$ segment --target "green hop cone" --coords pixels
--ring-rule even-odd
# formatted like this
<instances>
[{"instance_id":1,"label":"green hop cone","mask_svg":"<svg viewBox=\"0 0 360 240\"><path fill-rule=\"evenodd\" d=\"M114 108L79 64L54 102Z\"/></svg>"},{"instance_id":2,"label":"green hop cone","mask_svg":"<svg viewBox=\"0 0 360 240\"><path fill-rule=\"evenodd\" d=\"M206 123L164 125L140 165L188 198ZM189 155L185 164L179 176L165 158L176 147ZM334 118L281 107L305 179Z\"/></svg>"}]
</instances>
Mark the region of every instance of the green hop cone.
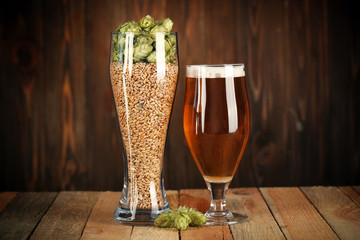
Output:
<instances>
[{"instance_id":1,"label":"green hop cone","mask_svg":"<svg viewBox=\"0 0 360 240\"><path fill-rule=\"evenodd\" d=\"M175 62L175 57L176 49L177 48L173 47L168 51L166 53L166 57L165 55L166 61L166 62L173 63Z\"/></svg>"},{"instance_id":2,"label":"green hop cone","mask_svg":"<svg viewBox=\"0 0 360 240\"><path fill-rule=\"evenodd\" d=\"M141 30L142 30L140 26L137 22L133 21L132 22L131 21L128 29L127 32L141 32Z\"/></svg>"},{"instance_id":3,"label":"green hop cone","mask_svg":"<svg viewBox=\"0 0 360 240\"><path fill-rule=\"evenodd\" d=\"M174 223L175 227L179 230L186 230L188 228L190 221L191 223L191 219L187 214L181 213L179 214L178 214L176 218Z\"/></svg>"},{"instance_id":4,"label":"green hop cone","mask_svg":"<svg viewBox=\"0 0 360 240\"><path fill-rule=\"evenodd\" d=\"M167 34L165 37L165 50L168 51L172 49L175 49L176 45L176 36L171 34Z\"/></svg>"},{"instance_id":5,"label":"green hop cone","mask_svg":"<svg viewBox=\"0 0 360 240\"><path fill-rule=\"evenodd\" d=\"M127 22L119 26L116 30L116 32L120 33L131 32L141 32L141 30L142 30L140 26L137 22L133 21L129 22Z\"/></svg>"},{"instance_id":6,"label":"green hop cone","mask_svg":"<svg viewBox=\"0 0 360 240\"><path fill-rule=\"evenodd\" d=\"M149 31L154 25L154 19L149 15L146 16L140 20L139 24L145 31Z\"/></svg>"},{"instance_id":7,"label":"green hop cone","mask_svg":"<svg viewBox=\"0 0 360 240\"><path fill-rule=\"evenodd\" d=\"M159 227L168 228L175 227L179 230L184 230L188 229L189 225L193 227L201 226L202 225L206 223L206 216L200 212L195 210L194 208L187 208L185 205L184 207L180 206L176 212L172 211L163 213L157 217L155 221L154 220L154 225Z\"/></svg>"},{"instance_id":8,"label":"green hop cone","mask_svg":"<svg viewBox=\"0 0 360 240\"><path fill-rule=\"evenodd\" d=\"M198 211L194 211L190 213L189 213L191 220L190 226L191 226L195 227L200 226L206 223L207 221L207 219L205 215Z\"/></svg>"},{"instance_id":9,"label":"green hop cone","mask_svg":"<svg viewBox=\"0 0 360 240\"><path fill-rule=\"evenodd\" d=\"M153 51L148 55L147 60L147 61L151 63L155 63L156 61L156 51Z\"/></svg>"},{"instance_id":10,"label":"green hop cone","mask_svg":"<svg viewBox=\"0 0 360 240\"><path fill-rule=\"evenodd\" d=\"M153 46L150 44L143 44L139 45L134 48L133 59L136 62L147 57L151 52L153 50Z\"/></svg>"},{"instance_id":11,"label":"green hop cone","mask_svg":"<svg viewBox=\"0 0 360 240\"><path fill-rule=\"evenodd\" d=\"M140 35L136 37L135 44L137 46L143 44L151 44L155 41L147 34L142 34L144 35Z\"/></svg>"},{"instance_id":12,"label":"green hop cone","mask_svg":"<svg viewBox=\"0 0 360 240\"><path fill-rule=\"evenodd\" d=\"M124 49L126 40L124 35L120 34L115 34L113 37L113 47L118 47L116 48Z\"/></svg>"},{"instance_id":13,"label":"green hop cone","mask_svg":"<svg viewBox=\"0 0 360 240\"><path fill-rule=\"evenodd\" d=\"M171 219L171 223L170 227L175 227L175 220L178 215L176 212L174 212L171 210L172 211L169 215Z\"/></svg>"},{"instance_id":14,"label":"green hop cone","mask_svg":"<svg viewBox=\"0 0 360 240\"><path fill-rule=\"evenodd\" d=\"M157 25L153 27L150 31L151 36L153 37L154 35L154 33L159 32L168 32L168 29L165 27L161 25Z\"/></svg>"},{"instance_id":15,"label":"green hop cone","mask_svg":"<svg viewBox=\"0 0 360 240\"><path fill-rule=\"evenodd\" d=\"M171 210L170 211L172 212L165 212L161 214L155 219L154 224L155 226L165 228L169 228L174 227L175 220L177 216L177 213L176 213Z\"/></svg>"},{"instance_id":16,"label":"green hop cone","mask_svg":"<svg viewBox=\"0 0 360 240\"><path fill-rule=\"evenodd\" d=\"M192 220L189 214L190 213L179 213L179 215L181 215L186 218L189 224L190 224Z\"/></svg>"},{"instance_id":17,"label":"green hop cone","mask_svg":"<svg viewBox=\"0 0 360 240\"><path fill-rule=\"evenodd\" d=\"M164 41L165 45L165 50L166 52L170 50L172 46L170 42L166 40L168 39L165 38L165 43Z\"/></svg>"},{"instance_id":18,"label":"green hop cone","mask_svg":"<svg viewBox=\"0 0 360 240\"><path fill-rule=\"evenodd\" d=\"M176 45L176 36L172 34L167 34L165 37L165 43L166 43L171 47L177 46Z\"/></svg>"},{"instance_id":19,"label":"green hop cone","mask_svg":"<svg viewBox=\"0 0 360 240\"><path fill-rule=\"evenodd\" d=\"M112 58L113 63L114 61L121 62L123 57L123 53L125 45L125 40L124 36L123 36L119 34L115 34L114 36L113 34Z\"/></svg>"},{"instance_id":20,"label":"green hop cone","mask_svg":"<svg viewBox=\"0 0 360 240\"><path fill-rule=\"evenodd\" d=\"M166 18L162 20L159 22L159 25L164 27L168 30L166 31L169 32L172 30L173 23L171 19L170 18Z\"/></svg>"},{"instance_id":21,"label":"green hop cone","mask_svg":"<svg viewBox=\"0 0 360 240\"><path fill-rule=\"evenodd\" d=\"M138 24L136 21L130 21L123 24L119 26L115 31L117 33L122 33L131 32L135 33L133 41L133 61L136 62L141 61L145 61L151 63L156 63L156 44L155 42L157 37L163 37L162 34L155 34L158 33L164 33L165 37L165 59L167 63L172 63L176 62L176 35L170 34L168 33L172 30L173 24L172 19L166 18L155 22L153 18L149 14L141 19ZM113 39L112 53L111 57L112 61L117 61L122 62L124 58L124 54L125 42L125 37L117 39Z\"/></svg>"},{"instance_id":22,"label":"green hop cone","mask_svg":"<svg viewBox=\"0 0 360 240\"><path fill-rule=\"evenodd\" d=\"M123 24L118 27L115 31L115 32L120 33L125 33L129 26L129 22L127 22Z\"/></svg>"},{"instance_id":23,"label":"green hop cone","mask_svg":"<svg viewBox=\"0 0 360 240\"><path fill-rule=\"evenodd\" d=\"M156 226L164 228L169 227L170 227L169 220L171 220L171 217L169 215L170 213L169 212L165 212L161 214L155 219L154 224Z\"/></svg>"},{"instance_id":24,"label":"green hop cone","mask_svg":"<svg viewBox=\"0 0 360 240\"><path fill-rule=\"evenodd\" d=\"M113 52L111 60L113 62L121 62L123 61L123 57L122 53L119 53Z\"/></svg>"},{"instance_id":25,"label":"green hop cone","mask_svg":"<svg viewBox=\"0 0 360 240\"><path fill-rule=\"evenodd\" d=\"M188 212L193 211L193 209L192 208L188 208L185 206L179 206L178 210L177 208L177 213L190 213Z\"/></svg>"}]
</instances>

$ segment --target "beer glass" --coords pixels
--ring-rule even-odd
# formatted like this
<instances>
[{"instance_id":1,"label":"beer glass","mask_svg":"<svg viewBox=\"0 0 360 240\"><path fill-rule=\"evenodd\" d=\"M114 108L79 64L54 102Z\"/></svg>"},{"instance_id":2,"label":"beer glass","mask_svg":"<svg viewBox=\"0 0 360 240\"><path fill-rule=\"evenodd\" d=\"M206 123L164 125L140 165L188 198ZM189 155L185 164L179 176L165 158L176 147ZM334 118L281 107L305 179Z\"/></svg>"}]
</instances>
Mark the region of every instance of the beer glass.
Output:
<instances>
[{"instance_id":1,"label":"beer glass","mask_svg":"<svg viewBox=\"0 0 360 240\"><path fill-rule=\"evenodd\" d=\"M163 212L171 210L164 190L163 169L164 152L167 133L170 118L177 84L178 76L177 33L171 33L157 32L151 35L144 32L127 32L123 33L112 33L111 44L110 69L111 82L120 129L123 150L124 172L124 182L121 199L113 215L115 219L123 223L140 224L153 224L154 219Z\"/></svg>"},{"instance_id":2,"label":"beer glass","mask_svg":"<svg viewBox=\"0 0 360 240\"><path fill-rule=\"evenodd\" d=\"M208 225L227 225L241 222L247 219L247 216L230 212L227 207L225 197L225 193L233 177L245 150L248 141L250 129L250 113L245 80L244 64L223 64L221 65L187 65L186 72L186 86L183 121L186 140L192 155L211 193L211 201L210 208L206 213Z\"/></svg>"}]
</instances>

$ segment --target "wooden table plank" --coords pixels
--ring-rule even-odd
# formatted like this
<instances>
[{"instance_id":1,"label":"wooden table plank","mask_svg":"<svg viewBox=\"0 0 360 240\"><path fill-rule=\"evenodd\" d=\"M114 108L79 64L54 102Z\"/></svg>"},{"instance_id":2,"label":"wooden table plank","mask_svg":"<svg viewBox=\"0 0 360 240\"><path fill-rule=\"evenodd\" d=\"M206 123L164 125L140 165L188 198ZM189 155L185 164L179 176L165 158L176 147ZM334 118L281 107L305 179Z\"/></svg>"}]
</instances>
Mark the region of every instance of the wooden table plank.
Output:
<instances>
[{"instance_id":1,"label":"wooden table plank","mask_svg":"<svg viewBox=\"0 0 360 240\"><path fill-rule=\"evenodd\" d=\"M285 239L283 234L272 215L260 193L257 188L238 188L236 189L229 189L226 194L226 197L229 209L233 212L247 215L249 217L248 221L239 224L235 224L230 226L232 234L235 239Z\"/></svg>"},{"instance_id":2,"label":"wooden table plank","mask_svg":"<svg viewBox=\"0 0 360 240\"><path fill-rule=\"evenodd\" d=\"M52 203L57 195L57 193L47 193L43 192L39 193L31 192L24 193L19 193L5 208L0 214L0 239L14 239L18 240L23 239L27 239L28 237L41 219Z\"/></svg>"},{"instance_id":3,"label":"wooden table plank","mask_svg":"<svg viewBox=\"0 0 360 240\"><path fill-rule=\"evenodd\" d=\"M194 227L180 233L182 239L284 239L284 234L287 239L354 239L360 239L360 193L360 186L344 186L339 188L333 187L311 187L293 188L263 188L259 190L255 188L230 189L227 193L227 201L231 211L249 215L250 219L244 223L228 226L212 226ZM179 232L175 229L164 229L152 227L134 226L123 225L113 220L112 215L121 196L120 192L61 192L60 194L54 193L0 193L0 206L3 210L0 214L0 239L57 239L78 239L83 230L82 239L179 239ZM179 195L177 191L167 191L167 196L171 207L175 210L179 204L194 207L203 212L208 210L210 199L210 193L205 189L199 190L181 190Z\"/></svg>"},{"instance_id":4,"label":"wooden table plank","mask_svg":"<svg viewBox=\"0 0 360 240\"><path fill-rule=\"evenodd\" d=\"M30 239L79 239L93 207L97 200L100 192L60 192L52 205L42 219Z\"/></svg>"},{"instance_id":5,"label":"wooden table plank","mask_svg":"<svg viewBox=\"0 0 360 240\"><path fill-rule=\"evenodd\" d=\"M199 240L204 239L204 240L215 239L233 239L230 230L228 226L204 226L200 227L189 227L189 229L181 232L181 240L191 239L195 239ZM189 207L196 208L200 211L204 213L209 209L210 203L210 194L208 190L204 189L187 189L185 190L180 190L180 205L185 205Z\"/></svg>"},{"instance_id":6,"label":"wooden table plank","mask_svg":"<svg viewBox=\"0 0 360 240\"><path fill-rule=\"evenodd\" d=\"M130 239L135 240L144 240L149 239L166 240L179 239L179 234L177 229L173 228L169 229L170 228L160 228L153 226L134 226ZM166 191L167 198L172 209L174 210L178 208L179 202L179 196L178 191L173 190L170 190Z\"/></svg>"},{"instance_id":7,"label":"wooden table plank","mask_svg":"<svg viewBox=\"0 0 360 240\"><path fill-rule=\"evenodd\" d=\"M97 201L93 209L86 225L81 239L130 239L131 232L133 227L131 226L122 225L113 219L113 214L121 196L121 192L101 192Z\"/></svg>"},{"instance_id":8,"label":"wooden table plank","mask_svg":"<svg viewBox=\"0 0 360 240\"><path fill-rule=\"evenodd\" d=\"M0 195L0 212L4 209L6 205L10 202L16 197L18 193L16 192L1 192Z\"/></svg>"},{"instance_id":9,"label":"wooden table plank","mask_svg":"<svg viewBox=\"0 0 360 240\"><path fill-rule=\"evenodd\" d=\"M282 230L287 239L339 239L336 235L310 202L306 198L299 188L290 187L286 187L282 188L259 188L272 213Z\"/></svg>"},{"instance_id":10,"label":"wooden table plank","mask_svg":"<svg viewBox=\"0 0 360 240\"><path fill-rule=\"evenodd\" d=\"M104 192L100 194L98 201L95 205L83 232L82 239L155 239L178 239L178 231L175 229L164 229L146 226L147 227L137 226L134 227L121 224L113 219L113 213L121 197L121 193L117 192ZM167 191L167 196L169 203L172 208L177 208L179 202L178 197L178 191Z\"/></svg>"},{"instance_id":11,"label":"wooden table plank","mask_svg":"<svg viewBox=\"0 0 360 240\"><path fill-rule=\"evenodd\" d=\"M360 208L350 199L341 191L335 187L301 187L301 189L315 206L321 214L331 226L332 228L341 239L360 239Z\"/></svg>"},{"instance_id":12,"label":"wooden table plank","mask_svg":"<svg viewBox=\"0 0 360 240\"><path fill-rule=\"evenodd\" d=\"M340 190L351 199L360 207L360 194L353 189L352 187L348 186L343 186L338 188L340 189Z\"/></svg>"},{"instance_id":13,"label":"wooden table plank","mask_svg":"<svg viewBox=\"0 0 360 240\"><path fill-rule=\"evenodd\" d=\"M179 239L179 234L177 229L173 228L160 228L153 226L134 226L130 239L133 240L154 240L152 239L161 240L172 240Z\"/></svg>"},{"instance_id":14,"label":"wooden table plank","mask_svg":"<svg viewBox=\"0 0 360 240\"><path fill-rule=\"evenodd\" d=\"M360 194L360 186L352 186L352 187L356 192Z\"/></svg>"}]
</instances>

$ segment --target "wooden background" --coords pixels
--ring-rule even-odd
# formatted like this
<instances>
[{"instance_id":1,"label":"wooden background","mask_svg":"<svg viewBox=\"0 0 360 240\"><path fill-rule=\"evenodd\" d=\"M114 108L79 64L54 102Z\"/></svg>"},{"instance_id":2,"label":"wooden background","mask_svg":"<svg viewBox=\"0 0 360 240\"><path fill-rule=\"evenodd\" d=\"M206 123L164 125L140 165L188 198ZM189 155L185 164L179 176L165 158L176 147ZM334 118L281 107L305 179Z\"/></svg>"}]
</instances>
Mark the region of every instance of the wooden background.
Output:
<instances>
[{"instance_id":1,"label":"wooden background","mask_svg":"<svg viewBox=\"0 0 360 240\"><path fill-rule=\"evenodd\" d=\"M360 55L360 10L355 1L297 0L240 0L186 0L182 1L158 0L151 1L129 0L67 0L17 1L1 2L0 77L1 86L0 105L1 118L0 173L1 190L121 190L123 182L122 156L119 131L110 84L108 64L111 31L124 21L139 20L148 13L156 19L170 17L174 22L174 29L179 35L179 50L181 71L167 143L165 166L165 183L167 189L191 188L204 188L205 184L198 171L185 142L182 125L182 113L184 94L185 64L245 62L248 88L251 103L252 129L248 146L231 187L248 186L321 185L360 184L360 77L359 73Z\"/></svg>"}]
</instances>

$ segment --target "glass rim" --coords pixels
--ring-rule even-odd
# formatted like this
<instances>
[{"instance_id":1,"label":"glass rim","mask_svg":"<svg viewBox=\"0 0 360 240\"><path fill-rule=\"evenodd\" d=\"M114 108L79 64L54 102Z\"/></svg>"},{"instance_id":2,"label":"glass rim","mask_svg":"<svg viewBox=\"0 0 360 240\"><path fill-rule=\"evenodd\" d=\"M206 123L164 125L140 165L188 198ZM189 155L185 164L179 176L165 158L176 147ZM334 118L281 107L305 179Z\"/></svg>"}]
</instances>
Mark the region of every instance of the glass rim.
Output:
<instances>
[{"instance_id":1,"label":"glass rim","mask_svg":"<svg viewBox=\"0 0 360 240\"><path fill-rule=\"evenodd\" d=\"M212 64L190 65L186 65L186 77L198 78L199 77L214 78L221 77L219 78L234 77L245 77L245 69L244 71L245 65L242 63L235 63L231 64Z\"/></svg>"},{"instance_id":2,"label":"glass rim","mask_svg":"<svg viewBox=\"0 0 360 240\"><path fill-rule=\"evenodd\" d=\"M243 63L232 63L230 64L189 64L185 66L188 67L218 67L233 66L245 66L245 64Z\"/></svg>"}]
</instances>

